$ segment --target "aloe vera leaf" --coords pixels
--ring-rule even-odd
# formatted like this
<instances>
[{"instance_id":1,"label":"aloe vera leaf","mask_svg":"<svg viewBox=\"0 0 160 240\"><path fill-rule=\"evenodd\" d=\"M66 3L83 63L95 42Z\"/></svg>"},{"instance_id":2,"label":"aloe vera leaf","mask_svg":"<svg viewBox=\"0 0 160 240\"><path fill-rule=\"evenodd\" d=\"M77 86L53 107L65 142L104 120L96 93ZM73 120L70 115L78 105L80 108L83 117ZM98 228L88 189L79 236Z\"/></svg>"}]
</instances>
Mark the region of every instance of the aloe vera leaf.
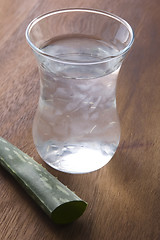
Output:
<instances>
[{"instance_id":1,"label":"aloe vera leaf","mask_svg":"<svg viewBox=\"0 0 160 240\"><path fill-rule=\"evenodd\" d=\"M82 215L85 210L88 204L77 196L77 195L64 185L55 177L46 170L43 166L39 164L32 158L4 139L0 137L0 163L21 185L35 201L53 221L54 223L61 224L66 224L72 222Z\"/></svg>"}]
</instances>

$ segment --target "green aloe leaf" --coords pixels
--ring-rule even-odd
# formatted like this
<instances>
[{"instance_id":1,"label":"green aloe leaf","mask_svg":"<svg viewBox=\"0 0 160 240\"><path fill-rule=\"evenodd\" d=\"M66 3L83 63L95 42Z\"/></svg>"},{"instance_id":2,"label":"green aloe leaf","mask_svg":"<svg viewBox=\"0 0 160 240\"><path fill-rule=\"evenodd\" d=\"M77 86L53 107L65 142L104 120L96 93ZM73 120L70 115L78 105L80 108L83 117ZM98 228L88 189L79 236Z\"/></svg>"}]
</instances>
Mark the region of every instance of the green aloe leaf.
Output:
<instances>
[{"instance_id":1,"label":"green aloe leaf","mask_svg":"<svg viewBox=\"0 0 160 240\"><path fill-rule=\"evenodd\" d=\"M0 163L21 185L27 192L44 211L56 224L66 224L72 222L82 215L85 210L87 206L87 203L81 199L73 192L63 184L43 167L39 164L32 158L4 139L0 137Z\"/></svg>"}]
</instances>

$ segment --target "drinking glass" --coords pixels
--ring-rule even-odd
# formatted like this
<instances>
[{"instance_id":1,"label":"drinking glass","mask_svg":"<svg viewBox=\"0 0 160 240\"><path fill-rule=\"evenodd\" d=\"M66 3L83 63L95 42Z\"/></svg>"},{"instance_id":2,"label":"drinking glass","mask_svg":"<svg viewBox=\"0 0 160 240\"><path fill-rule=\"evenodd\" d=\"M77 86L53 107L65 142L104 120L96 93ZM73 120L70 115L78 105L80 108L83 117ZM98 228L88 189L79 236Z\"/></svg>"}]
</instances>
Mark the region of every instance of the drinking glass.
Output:
<instances>
[{"instance_id":1,"label":"drinking glass","mask_svg":"<svg viewBox=\"0 0 160 240\"><path fill-rule=\"evenodd\" d=\"M38 65L40 77L40 93L38 105L33 124L33 138L37 151L44 161L52 167L58 170L69 173L86 173L94 171L101 168L110 161L117 149L120 139L120 126L116 108L116 83L118 74L122 63L133 42L134 37L132 28L126 21L110 13L91 9L65 9L51 12L34 19L27 28L26 33L26 38L36 57Z\"/></svg>"}]
</instances>

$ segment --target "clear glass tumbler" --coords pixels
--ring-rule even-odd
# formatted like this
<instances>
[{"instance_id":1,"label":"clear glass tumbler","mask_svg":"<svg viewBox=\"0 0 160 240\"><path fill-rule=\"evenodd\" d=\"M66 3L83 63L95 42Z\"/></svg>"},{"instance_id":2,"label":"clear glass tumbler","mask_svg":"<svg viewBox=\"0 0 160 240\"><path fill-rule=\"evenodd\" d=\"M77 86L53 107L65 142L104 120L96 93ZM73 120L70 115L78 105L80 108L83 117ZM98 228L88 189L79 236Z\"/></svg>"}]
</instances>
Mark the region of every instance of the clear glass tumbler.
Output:
<instances>
[{"instance_id":1,"label":"clear glass tumbler","mask_svg":"<svg viewBox=\"0 0 160 240\"><path fill-rule=\"evenodd\" d=\"M33 137L35 145L39 154L45 162L55 169L65 172L72 173L87 173L99 169L109 162L116 150L120 140L120 126L116 108L116 83L118 74L125 55L132 45L134 36L132 29L128 23L122 19L112 14L106 12L89 9L66 9L48 13L33 20L29 25L26 31L26 37L29 44L33 50L37 60L40 74L40 94L39 101L33 124Z\"/></svg>"}]
</instances>

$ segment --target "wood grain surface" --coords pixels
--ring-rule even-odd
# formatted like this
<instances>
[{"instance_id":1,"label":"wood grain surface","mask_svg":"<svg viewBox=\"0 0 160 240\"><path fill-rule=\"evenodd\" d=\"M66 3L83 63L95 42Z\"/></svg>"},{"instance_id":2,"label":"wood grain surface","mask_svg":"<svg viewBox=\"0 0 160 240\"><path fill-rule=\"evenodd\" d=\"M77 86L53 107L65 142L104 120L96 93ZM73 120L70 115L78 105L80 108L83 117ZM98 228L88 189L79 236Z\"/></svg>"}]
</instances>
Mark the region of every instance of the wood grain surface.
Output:
<instances>
[{"instance_id":1,"label":"wood grain surface","mask_svg":"<svg viewBox=\"0 0 160 240\"><path fill-rule=\"evenodd\" d=\"M0 135L43 164L49 171L78 195L89 203L88 207L84 215L75 222L63 227L55 226L7 172L0 166L0 240L67 240L71 239L82 240L160 240L160 234L160 46L160 0L120 0L116 1L110 0L75 0L44 0L29 0L25 1L19 0L0 0L0 120ZM120 72L117 88L117 101L122 133L119 148L111 161L103 168L93 173L78 175L65 174L54 170L47 166L39 157L33 144L31 127L39 95L39 77L35 59L25 39L25 30L30 21L35 17L43 13L53 10L67 7L89 7L109 11L126 19L132 26L135 32L135 43L124 62Z\"/></svg>"}]
</instances>

